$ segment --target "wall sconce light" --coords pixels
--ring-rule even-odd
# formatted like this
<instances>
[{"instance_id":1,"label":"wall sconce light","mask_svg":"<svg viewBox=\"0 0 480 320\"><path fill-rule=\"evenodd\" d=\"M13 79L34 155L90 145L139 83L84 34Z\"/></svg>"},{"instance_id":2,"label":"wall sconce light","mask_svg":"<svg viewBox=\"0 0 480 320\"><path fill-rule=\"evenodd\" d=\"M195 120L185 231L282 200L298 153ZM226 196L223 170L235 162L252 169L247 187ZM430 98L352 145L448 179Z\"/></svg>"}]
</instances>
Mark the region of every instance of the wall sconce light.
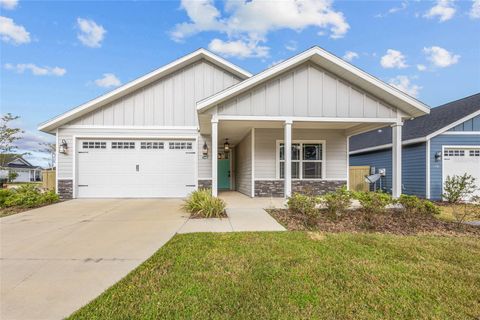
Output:
<instances>
[{"instance_id":1,"label":"wall sconce light","mask_svg":"<svg viewBox=\"0 0 480 320\"><path fill-rule=\"evenodd\" d=\"M207 159L208 157L208 146L206 142L206 140L203 145L202 151L203 157L203 159Z\"/></svg>"},{"instance_id":2,"label":"wall sconce light","mask_svg":"<svg viewBox=\"0 0 480 320\"><path fill-rule=\"evenodd\" d=\"M434 156L435 157L435 161L438 162L441 158L441 151L437 151Z\"/></svg>"},{"instance_id":3,"label":"wall sconce light","mask_svg":"<svg viewBox=\"0 0 480 320\"><path fill-rule=\"evenodd\" d=\"M224 151L227 152L230 150L230 145L228 141L228 137L227 139L225 139L224 147Z\"/></svg>"},{"instance_id":4,"label":"wall sconce light","mask_svg":"<svg viewBox=\"0 0 480 320\"><path fill-rule=\"evenodd\" d=\"M59 147L59 153L66 154L67 154L68 150L68 145L65 139L62 139L61 143Z\"/></svg>"}]
</instances>

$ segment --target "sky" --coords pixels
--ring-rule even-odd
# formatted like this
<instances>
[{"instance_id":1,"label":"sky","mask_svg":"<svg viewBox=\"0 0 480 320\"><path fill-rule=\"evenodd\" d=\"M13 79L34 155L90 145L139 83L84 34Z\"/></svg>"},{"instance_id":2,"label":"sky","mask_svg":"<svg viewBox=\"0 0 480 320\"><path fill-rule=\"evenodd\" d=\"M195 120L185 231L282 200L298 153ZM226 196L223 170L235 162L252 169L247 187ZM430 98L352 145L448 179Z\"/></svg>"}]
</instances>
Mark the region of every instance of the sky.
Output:
<instances>
[{"instance_id":1,"label":"sky","mask_svg":"<svg viewBox=\"0 0 480 320\"><path fill-rule=\"evenodd\" d=\"M46 166L46 157L38 152L40 142L54 141L53 136L36 131L38 124L126 83L201 47L208 49L254 74L316 45L334 54L433 107L480 92L480 0L394 1L332 1L328 0L240 1L216 1L206 0L184 1L42 1L0 0L0 114L11 113L20 117L14 124L26 131L19 145L20 149L32 153L28 158L32 163Z\"/></svg>"}]
</instances>

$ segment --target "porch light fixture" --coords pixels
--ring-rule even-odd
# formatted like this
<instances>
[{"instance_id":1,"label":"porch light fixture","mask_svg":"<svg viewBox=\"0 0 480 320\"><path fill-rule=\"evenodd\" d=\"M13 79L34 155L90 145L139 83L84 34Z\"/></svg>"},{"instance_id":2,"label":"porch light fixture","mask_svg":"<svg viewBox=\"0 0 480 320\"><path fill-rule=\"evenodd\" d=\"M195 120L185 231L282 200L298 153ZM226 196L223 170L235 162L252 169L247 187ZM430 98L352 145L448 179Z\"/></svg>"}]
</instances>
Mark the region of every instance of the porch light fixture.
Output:
<instances>
[{"instance_id":1,"label":"porch light fixture","mask_svg":"<svg viewBox=\"0 0 480 320\"><path fill-rule=\"evenodd\" d=\"M59 147L59 153L66 154L67 154L68 150L68 145L65 139L62 139L61 143Z\"/></svg>"},{"instance_id":2,"label":"porch light fixture","mask_svg":"<svg viewBox=\"0 0 480 320\"><path fill-rule=\"evenodd\" d=\"M434 158L435 156L435 161L438 162L441 158L441 151L438 151L436 152Z\"/></svg>"},{"instance_id":3,"label":"porch light fixture","mask_svg":"<svg viewBox=\"0 0 480 320\"><path fill-rule=\"evenodd\" d=\"M208 158L208 146L206 142L206 140L203 145L202 150L203 158L206 159Z\"/></svg>"},{"instance_id":4,"label":"porch light fixture","mask_svg":"<svg viewBox=\"0 0 480 320\"><path fill-rule=\"evenodd\" d=\"M224 147L224 151L227 152L230 150L230 145L228 141L228 137L227 139L225 139Z\"/></svg>"}]
</instances>

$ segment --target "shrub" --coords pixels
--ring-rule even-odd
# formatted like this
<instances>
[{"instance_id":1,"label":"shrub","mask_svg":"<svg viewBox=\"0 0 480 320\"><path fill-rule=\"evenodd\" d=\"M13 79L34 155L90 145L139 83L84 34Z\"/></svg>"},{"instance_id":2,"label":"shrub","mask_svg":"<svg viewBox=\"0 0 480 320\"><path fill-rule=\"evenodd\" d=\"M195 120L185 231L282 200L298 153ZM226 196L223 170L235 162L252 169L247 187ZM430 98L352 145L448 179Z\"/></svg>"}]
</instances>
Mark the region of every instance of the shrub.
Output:
<instances>
[{"instance_id":1,"label":"shrub","mask_svg":"<svg viewBox=\"0 0 480 320\"><path fill-rule=\"evenodd\" d=\"M351 204L352 198L352 193L344 186L339 188L334 192L330 192L321 197L321 201L326 207L327 212L333 217L337 217L344 213L348 209Z\"/></svg>"},{"instance_id":2,"label":"shrub","mask_svg":"<svg viewBox=\"0 0 480 320\"><path fill-rule=\"evenodd\" d=\"M355 192L354 197L359 201L363 208L366 213L371 214L375 214L384 212L386 206L392 203L392 199L390 195L382 192Z\"/></svg>"},{"instance_id":3,"label":"shrub","mask_svg":"<svg viewBox=\"0 0 480 320\"><path fill-rule=\"evenodd\" d=\"M1 190L0 197L0 207L15 207L30 208L37 207L42 205L49 204L59 201L59 196L52 191L45 192L43 193L37 188L33 185L23 185L15 189Z\"/></svg>"},{"instance_id":4,"label":"shrub","mask_svg":"<svg viewBox=\"0 0 480 320\"><path fill-rule=\"evenodd\" d=\"M224 201L219 198L212 196L210 189L198 189L190 194L184 203L183 207L186 211L190 213L192 217L201 217L210 218L221 217L225 210L226 205Z\"/></svg>"},{"instance_id":5,"label":"shrub","mask_svg":"<svg viewBox=\"0 0 480 320\"><path fill-rule=\"evenodd\" d=\"M419 199L418 197L410 195L401 195L397 201L402 205L407 213L412 214L429 214L434 215L440 213L440 209L431 202L427 200Z\"/></svg>"},{"instance_id":6,"label":"shrub","mask_svg":"<svg viewBox=\"0 0 480 320\"><path fill-rule=\"evenodd\" d=\"M473 218L476 219L480 218L480 197L473 197L471 203L464 203L454 204L452 207L452 214L457 222L460 224L464 222L469 218Z\"/></svg>"},{"instance_id":7,"label":"shrub","mask_svg":"<svg viewBox=\"0 0 480 320\"><path fill-rule=\"evenodd\" d=\"M288 198L287 203L288 208L292 211L301 214L305 217L305 221L306 225L314 225L318 217L318 211L315 206L319 203L319 198L314 196L301 194L299 193L295 193L290 197Z\"/></svg>"},{"instance_id":8,"label":"shrub","mask_svg":"<svg viewBox=\"0 0 480 320\"><path fill-rule=\"evenodd\" d=\"M418 212L424 214L437 215L441 213L441 212L440 208L430 201L426 200L422 200L422 205L420 211Z\"/></svg>"},{"instance_id":9,"label":"shrub","mask_svg":"<svg viewBox=\"0 0 480 320\"><path fill-rule=\"evenodd\" d=\"M451 176L447 176L447 179L444 184L444 190L443 197L450 203L455 204L465 199L471 198L474 192L477 188L475 183L476 179L472 176L466 173L460 176L458 175Z\"/></svg>"}]
</instances>

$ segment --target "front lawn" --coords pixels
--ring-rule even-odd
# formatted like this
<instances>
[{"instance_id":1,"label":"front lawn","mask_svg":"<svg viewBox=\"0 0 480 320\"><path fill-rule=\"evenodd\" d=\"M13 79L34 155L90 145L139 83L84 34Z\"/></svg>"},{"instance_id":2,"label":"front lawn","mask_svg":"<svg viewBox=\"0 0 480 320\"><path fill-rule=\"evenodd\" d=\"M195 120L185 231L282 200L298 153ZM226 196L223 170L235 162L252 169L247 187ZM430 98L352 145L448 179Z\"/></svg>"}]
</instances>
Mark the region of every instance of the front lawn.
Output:
<instances>
[{"instance_id":1,"label":"front lawn","mask_svg":"<svg viewBox=\"0 0 480 320\"><path fill-rule=\"evenodd\" d=\"M270 233L185 234L176 236L141 266L89 304L72 315L70 319L150 319L169 318L196 319L286 319L300 318L309 319L459 319L478 318L480 314L480 242L478 237L404 236L373 234L287 232Z\"/></svg>"}]
</instances>

